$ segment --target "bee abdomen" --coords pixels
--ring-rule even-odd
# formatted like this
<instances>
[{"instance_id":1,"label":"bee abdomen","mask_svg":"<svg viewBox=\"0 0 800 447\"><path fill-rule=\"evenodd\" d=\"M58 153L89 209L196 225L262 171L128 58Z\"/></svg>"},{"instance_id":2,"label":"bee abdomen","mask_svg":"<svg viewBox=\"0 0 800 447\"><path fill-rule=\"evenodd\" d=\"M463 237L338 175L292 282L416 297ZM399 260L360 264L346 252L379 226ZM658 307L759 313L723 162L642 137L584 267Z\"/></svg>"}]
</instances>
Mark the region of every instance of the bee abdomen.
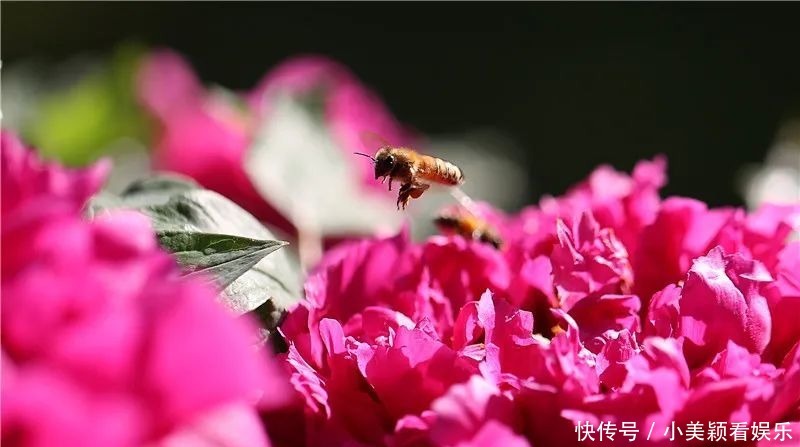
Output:
<instances>
[{"instance_id":1,"label":"bee abdomen","mask_svg":"<svg viewBox=\"0 0 800 447\"><path fill-rule=\"evenodd\" d=\"M434 158L435 168L435 173L438 178L438 180L444 183L452 185L458 185L463 183L463 174L460 168L452 163L439 158Z\"/></svg>"}]
</instances>

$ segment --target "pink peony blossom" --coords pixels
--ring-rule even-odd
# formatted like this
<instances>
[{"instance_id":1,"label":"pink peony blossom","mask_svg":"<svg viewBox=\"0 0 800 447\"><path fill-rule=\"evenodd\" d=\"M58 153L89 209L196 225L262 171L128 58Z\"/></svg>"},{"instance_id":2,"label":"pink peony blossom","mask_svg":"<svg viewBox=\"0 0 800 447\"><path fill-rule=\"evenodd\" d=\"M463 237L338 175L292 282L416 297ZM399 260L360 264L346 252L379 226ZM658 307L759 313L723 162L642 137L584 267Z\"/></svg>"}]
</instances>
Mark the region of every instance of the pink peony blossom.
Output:
<instances>
[{"instance_id":1,"label":"pink peony blossom","mask_svg":"<svg viewBox=\"0 0 800 447\"><path fill-rule=\"evenodd\" d=\"M552 282L553 274L548 270L551 253L559 242L557 227L560 220L567 229L577 226L582 216L588 212L606 234L612 235L616 245L627 253L627 262L633 265L642 230L653 223L661 203L658 191L665 183L666 160L660 156L651 161L642 161L636 165L632 177L605 165L597 168L587 179L569 190L563 197L544 197L537 206L530 206L513 216L500 216L490 213L506 244L505 255L512 273L511 281L514 285L507 291L512 302L535 313L537 332L548 334L550 325L549 311L558 301ZM627 272L624 281L628 287L616 294L636 293ZM643 302L650 295L639 295Z\"/></svg>"},{"instance_id":2,"label":"pink peony blossom","mask_svg":"<svg viewBox=\"0 0 800 447\"><path fill-rule=\"evenodd\" d=\"M629 253L635 252L638 236L644 227L652 223L659 208L660 202L658 191L666 182L666 160L662 155L651 161L641 161L635 167L632 176L614 170L611 166L603 165L594 170L587 179L570 189L564 196L558 197L545 196L537 206L530 206L522 210L517 216L513 216L507 224L505 236L515 241L520 240L530 248L553 232L557 218L562 219L569 225L586 211L590 211L602 227L612 229L616 235L625 245Z\"/></svg>"},{"instance_id":3,"label":"pink peony blossom","mask_svg":"<svg viewBox=\"0 0 800 447\"><path fill-rule=\"evenodd\" d=\"M92 166L81 170L67 170L55 164L49 164L38 158L36 154L26 148L16 135L7 131L0 132L1 164L3 184L2 195L2 216L4 220L15 212L25 214L26 207L32 210L41 206L37 202L52 201L51 206L65 207L65 211L78 211L89 197L98 190L110 169L108 160L103 160Z\"/></svg>"},{"instance_id":4,"label":"pink peony blossom","mask_svg":"<svg viewBox=\"0 0 800 447\"><path fill-rule=\"evenodd\" d=\"M727 254L720 248L714 248L706 256L696 259L688 274L680 299L680 333L686 340L684 347L689 363L694 366L702 363L724 348L726 340L730 340L758 354L762 353L769 341L771 329L771 317L764 293L764 285L773 280L764 266L756 261L749 260L738 254Z\"/></svg>"},{"instance_id":5,"label":"pink peony blossom","mask_svg":"<svg viewBox=\"0 0 800 447\"><path fill-rule=\"evenodd\" d=\"M792 231L800 231L800 204L794 205L777 205L765 204L751 214L744 217L741 230L741 244L737 248L742 251L742 245L753 259L760 261L773 275L777 271L780 255L786 245L787 238L791 235Z\"/></svg>"},{"instance_id":6,"label":"pink peony blossom","mask_svg":"<svg viewBox=\"0 0 800 447\"><path fill-rule=\"evenodd\" d=\"M766 293L772 319L772 332L770 336L770 342L765 351L764 356L776 363L781 363L791 350L800 344L800 327L797 323L797 315L800 315L800 242L794 242L784 247L778 257L778 264L776 268L776 281L767 286Z\"/></svg>"},{"instance_id":7,"label":"pink peony blossom","mask_svg":"<svg viewBox=\"0 0 800 447\"><path fill-rule=\"evenodd\" d=\"M562 197L549 197L511 216L479 203L482 214L505 240L501 249L455 236L435 236L415 243L405 229L395 236L347 241L328 251L305 281L305 298L279 327L288 347L277 368L250 348L248 322L233 319L214 304L213 291L179 278L173 261L157 248L151 231L139 215L121 214L86 223L78 217L80 206L102 181L102 167L73 172L41 163L9 135L3 135L2 440L14 445L206 445L217 439L224 445L441 447L446 446L718 445L709 437L709 423L755 427L766 435L778 436L780 427L795 429L800 418L800 244L788 240L799 224L799 206L765 206L751 214L737 208L712 208L691 198L660 198L657 191L665 182L665 162L659 158L638 164L630 176L602 166ZM269 117L272 96L285 92L300 95L325 93L325 117L337 138L354 140L350 120L382 126L382 115L346 69L324 59L301 58L272 72L250 96L244 121L214 104L180 60L164 54L156 62L170 66L162 82L144 82L153 112L166 122L212 119L236 148L250 137L246 116ZM704 440L686 440L686 432L700 426ZM631 439L620 430L631 424L637 431ZM741 445L768 445L752 438Z\"/></svg>"},{"instance_id":8,"label":"pink peony blossom","mask_svg":"<svg viewBox=\"0 0 800 447\"><path fill-rule=\"evenodd\" d=\"M562 197L548 199L515 215L505 215L481 203L486 216L506 242L500 250L456 236L435 236L416 244L404 232L395 237L347 242L328 252L306 283L307 303L294 310L282 328L290 347L288 358L296 391L306 401L305 424L317 436L305 445L319 445L322 439L336 439L335 445L438 446L471 445L634 445L667 446L676 442L669 429L712 423L771 424L796 421L800 410L800 334L797 330L799 244L785 240L796 224L796 207L766 207L751 215L735 208L709 209L703 202L682 198L659 199L657 191L664 183L664 161L639 163L631 177L604 167ZM622 429L623 424L636 426L639 436L579 440L579 427ZM341 408L348 395L355 405Z\"/></svg>"},{"instance_id":9,"label":"pink peony blossom","mask_svg":"<svg viewBox=\"0 0 800 447\"><path fill-rule=\"evenodd\" d=\"M627 252L625 248L608 229L601 229L591 214L582 214L570 230L561 220L557 225L558 242L554 247L550 256L553 267L554 282L561 307L569 310L580 301L590 296L629 291L633 279Z\"/></svg>"},{"instance_id":10,"label":"pink peony blossom","mask_svg":"<svg viewBox=\"0 0 800 447\"><path fill-rule=\"evenodd\" d=\"M557 228L558 243L554 246L550 256L553 274L553 280L560 308L568 312L580 327L582 336L588 340L601 336L605 331L624 329L634 332L638 331L639 321L638 313L640 306L638 297L627 294L631 287L633 276L626 249L616 238L610 229L600 229L590 212L580 216L572 229L567 228L563 221L558 221Z\"/></svg>"},{"instance_id":11,"label":"pink peony blossom","mask_svg":"<svg viewBox=\"0 0 800 447\"><path fill-rule=\"evenodd\" d=\"M490 246L486 244L466 240L460 237L436 237L431 238L416 251L418 255L418 267L415 278L419 278L422 284L429 283L431 290L427 293L436 304L443 309L443 313L433 312L440 317L436 320L441 334L447 336L453 323L453 316L465 303L478 300L487 289L494 292L505 291L510 283L510 274L501 254Z\"/></svg>"},{"instance_id":12,"label":"pink peony blossom","mask_svg":"<svg viewBox=\"0 0 800 447\"><path fill-rule=\"evenodd\" d=\"M449 336L455 317L451 307L441 305L454 300L471 301L476 298L471 290L497 282L498 291L507 285L502 273L498 276L493 266L500 260L484 250L483 244L443 238L432 245L412 246L404 233L394 238L346 243L334 249L306 284L308 303L291 313L281 329L291 344L287 359L295 371L292 382L308 404L313 421L306 425L320 428L308 436L341 436L348 432L351 440L370 443L387 436L395 424L406 416L418 414L426 409L452 385L464 382L478 372L475 359L465 350L467 344L453 345ZM363 411L379 419L365 432L366 425L359 421ZM335 410L351 403L353 398L362 401L363 409ZM464 258L468 266L450 265L440 260ZM402 390L410 388L417 390L412 397ZM415 265L439 267L432 272ZM481 280L479 284L471 285L470 280ZM367 394L363 389L367 385L372 392ZM383 282L373 281L377 277L385 278Z\"/></svg>"},{"instance_id":13,"label":"pink peony blossom","mask_svg":"<svg viewBox=\"0 0 800 447\"><path fill-rule=\"evenodd\" d=\"M515 410L510 399L478 376L473 376L467 383L455 385L443 396L434 402L431 410L425 412L422 417L409 417L399 422L396 428L396 435L392 441L391 446L470 447L487 447L497 445L520 447L531 446L528 442L508 426L515 425Z\"/></svg>"},{"instance_id":14,"label":"pink peony blossom","mask_svg":"<svg viewBox=\"0 0 800 447\"><path fill-rule=\"evenodd\" d=\"M435 334L425 330L423 321L420 326L410 329L401 326L395 334L392 330L385 345L362 345L357 348L356 355L360 372L368 381L390 417L396 420L405 415L416 414L428 408L433 400L440 396L452 385L465 381L477 370L473 362L463 357L436 338ZM414 394L410 395L404 390L413 390Z\"/></svg>"},{"instance_id":15,"label":"pink peony blossom","mask_svg":"<svg viewBox=\"0 0 800 447\"><path fill-rule=\"evenodd\" d=\"M79 209L102 180L103 165L76 172L41 163L34 153L18 144L13 136L4 134L2 150L3 169L2 272L2 440L9 445L40 446L76 446L203 445L222 421L239 427L239 435L224 437L226 446L269 445L255 414L256 401L269 408L290 399L282 372L252 347L253 329L249 320L237 320L215 301L216 292L203 282L182 280L175 261L160 249L144 215L124 212L88 222L80 218Z\"/></svg>"},{"instance_id":16,"label":"pink peony blossom","mask_svg":"<svg viewBox=\"0 0 800 447\"><path fill-rule=\"evenodd\" d=\"M519 425L512 401L509 396L480 376L474 375L466 383L453 385L447 392L432 403L430 411L425 414L427 436L432 444L440 446L465 444L469 445L482 445L476 440L484 438L486 432L497 432L498 439L487 438L487 441L499 442L506 439L510 442L516 437L510 428Z\"/></svg>"},{"instance_id":17,"label":"pink peony blossom","mask_svg":"<svg viewBox=\"0 0 800 447\"><path fill-rule=\"evenodd\" d=\"M693 199L671 198L664 201L653 223L643 229L640 238L638 254L634 256L633 262L636 279L634 291L641 296L649 296L671 283L681 280L691 266L694 259L706 253L712 246L711 244L726 222L733 218L734 209L710 211L704 203Z\"/></svg>"},{"instance_id":18,"label":"pink peony blossom","mask_svg":"<svg viewBox=\"0 0 800 447\"><path fill-rule=\"evenodd\" d=\"M710 209L703 203L696 200L683 198L671 198L664 201L653 224L645 228L640 236L641 256L634 256L634 269L636 276L635 292L646 297L670 283L678 281L688 270L695 258L704 254L717 245L721 246L728 252L739 252L764 264L770 273L774 273L778 260L778 254L786 244L787 239L793 229L800 230L800 206L777 206L767 205L748 216L741 210L730 208Z\"/></svg>"}]
</instances>

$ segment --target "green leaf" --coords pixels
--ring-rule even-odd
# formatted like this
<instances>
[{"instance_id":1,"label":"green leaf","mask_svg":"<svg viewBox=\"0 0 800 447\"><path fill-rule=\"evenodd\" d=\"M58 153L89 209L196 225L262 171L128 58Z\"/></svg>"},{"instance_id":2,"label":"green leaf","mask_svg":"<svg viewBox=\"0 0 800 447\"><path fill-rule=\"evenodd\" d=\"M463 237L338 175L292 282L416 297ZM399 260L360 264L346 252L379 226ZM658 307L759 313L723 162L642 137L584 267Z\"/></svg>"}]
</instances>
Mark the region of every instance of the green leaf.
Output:
<instances>
[{"instance_id":1,"label":"green leaf","mask_svg":"<svg viewBox=\"0 0 800 447\"><path fill-rule=\"evenodd\" d=\"M251 215L226 198L212 191L202 189L192 182L176 177L163 176L138 181L129 186L120 196L101 194L92 199L86 211L90 217L123 209L134 209L149 217L161 245L173 253L189 275L200 275L214 279L222 290L220 295L223 302L240 315L263 307L273 309L263 321L268 329L274 328L287 308L297 302L301 296L299 267L288 251L278 250L285 245Z\"/></svg>"},{"instance_id":2,"label":"green leaf","mask_svg":"<svg viewBox=\"0 0 800 447\"><path fill-rule=\"evenodd\" d=\"M235 236L209 233L199 233L179 231L165 231L158 233L159 242L162 246L174 254L178 261L191 276L202 274L215 279L216 283L222 287L226 287L252 268L267 255L286 245L285 241L265 241Z\"/></svg>"}]
</instances>

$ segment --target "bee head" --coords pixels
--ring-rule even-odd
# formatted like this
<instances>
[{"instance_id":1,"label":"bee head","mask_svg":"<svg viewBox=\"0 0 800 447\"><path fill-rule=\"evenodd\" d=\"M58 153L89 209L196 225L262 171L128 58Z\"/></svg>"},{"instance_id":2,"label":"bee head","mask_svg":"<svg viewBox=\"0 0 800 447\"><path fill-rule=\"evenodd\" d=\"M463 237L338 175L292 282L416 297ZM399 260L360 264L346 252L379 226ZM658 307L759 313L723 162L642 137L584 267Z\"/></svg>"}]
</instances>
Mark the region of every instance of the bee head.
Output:
<instances>
[{"instance_id":1,"label":"bee head","mask_svg":"<svg viewBox=\"0 0 800 447\"><path fill-rule=\"evenodd\" d=\"M459 220L456 216L444 213L439 215L434 219L434 223L438 228L443 229L452 229L457 228L459 224Z\"/></svg>"},{"instance_id":2,"label":"bee head","mask_svg":"<svg viewBox=\"0 0 800 447\"><path fill-rule=\"evenodd\" d=\"M484 232L484 233L480 235L479 239L481 242L486 243L492 246L496 249L502 248L503 244L502 240L496 235Z\"/></svg>"},{"instance_id":3,"label":"bee head","mask_svg":"<svg viewBox=\"0 0 800 447\"><path fill-rule=\"evenodd\" d=\"M375 165L374 170L376 179L390 175L396 164L396 159L389 149L383 148L378 151L375 157Z\"/></svg>"}]
</instances>

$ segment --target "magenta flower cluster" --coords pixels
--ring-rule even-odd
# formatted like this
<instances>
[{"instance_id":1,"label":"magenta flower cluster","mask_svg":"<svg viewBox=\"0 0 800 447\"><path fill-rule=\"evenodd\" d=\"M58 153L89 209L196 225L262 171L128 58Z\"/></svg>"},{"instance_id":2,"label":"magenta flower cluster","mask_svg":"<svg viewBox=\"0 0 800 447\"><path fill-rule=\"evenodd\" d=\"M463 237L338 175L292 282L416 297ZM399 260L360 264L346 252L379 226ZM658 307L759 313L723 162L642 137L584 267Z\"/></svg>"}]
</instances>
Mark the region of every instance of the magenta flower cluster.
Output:
<instances>
[{"instance_id":1,"label":"magenta flower cluster","mask_svg":"<svg viewBox=\"0 0 800 447\"><path fill-rule=\"evenodd\" d=\"M288 349L272 359L254 347L254 327L247 318L234 318L217 303L214 289L181 276L174 259L157 247L152 228L141 214L117 213L89 221L81 218L81 208L102 183L109 167L103 163L77 171L43 162L12 135L2 134L2 442L17 446L324 446L449 447L743 445L800 445L800 206L764 206L751 214L737 208L713 208L691 198L660 196L666 180L666 160L640 161L629 175L603 165L561 197L547 197L511 216L480 203L477 211L503 238L502 249L458 236L434 236L416 243L407 229L391 237L349 240L332 247L305 280L304 300L291 310L279 329ZM270 119L273 92L305 93L323 91L325 128L348 154L358 148L359 131L373 130L396 142L408 136L380 102L337 62L311 57L290 60L269 73L253 92L237 96L241 107L204 89L181 57L163 50L147 58L138 77L139 99L159 124L153 155L155 167L184 173L234 200L267 223L292 233L295 226L256 191L241 166L259 121ZM354 159L354 168L371 184L369 165Z\"/></svg>"},{"instance_id":2,"label":"magenta flower cluster","mask_svg":"<svg viewBox=\"0 0 800 447\"><path fill-rule=\"evenodd\" d=\"M252 348L255 331L249 321L237 320L215 300L216 291L204 282L182 280L175 260L160 248L145 216L129 211L88 221L81 218L81 207L103 182L109 165L104 162L83 170L69 170L42 161L6 131L1 135L2 157L2 437L3 445L49 447L202 446L219 445L237 447L270 445L257 414L257 408L270 408L288 400L291 391L278 365Z\"/></svg>"},{"instance_id":3,"label":"magenta flower cluster","mask_svg":"<svg viewBox=\"0 0 800 447\"><path fill-rule=\"evenodd\" d=\"M332 249L305 283L306 302L291 313L281 330L290 344L286 360L292 368L291 382L303 399L304 445L475 446L656 445L676 445L676 430L699 425L705 428L689 444L720 445L717 438L706 439L708 424L745 424L750 434L754 423L766 433L735 445L792 441L800 439L800 244L787 241L800 222L800 206L766 206L751 214L735 208L709 208L700 201L677 197L661 199L658 191L665 182L665 159L639 162L630 176L603 165L563 196L544 200L510 217L482 204L484 216L499 230L506 244L503 250L458 237L435 236L417 245L405 233L389 238L352 241ZM638 429L639 437L586 437L587 430L603 427Z\"/></svg>"}]
</instances>

